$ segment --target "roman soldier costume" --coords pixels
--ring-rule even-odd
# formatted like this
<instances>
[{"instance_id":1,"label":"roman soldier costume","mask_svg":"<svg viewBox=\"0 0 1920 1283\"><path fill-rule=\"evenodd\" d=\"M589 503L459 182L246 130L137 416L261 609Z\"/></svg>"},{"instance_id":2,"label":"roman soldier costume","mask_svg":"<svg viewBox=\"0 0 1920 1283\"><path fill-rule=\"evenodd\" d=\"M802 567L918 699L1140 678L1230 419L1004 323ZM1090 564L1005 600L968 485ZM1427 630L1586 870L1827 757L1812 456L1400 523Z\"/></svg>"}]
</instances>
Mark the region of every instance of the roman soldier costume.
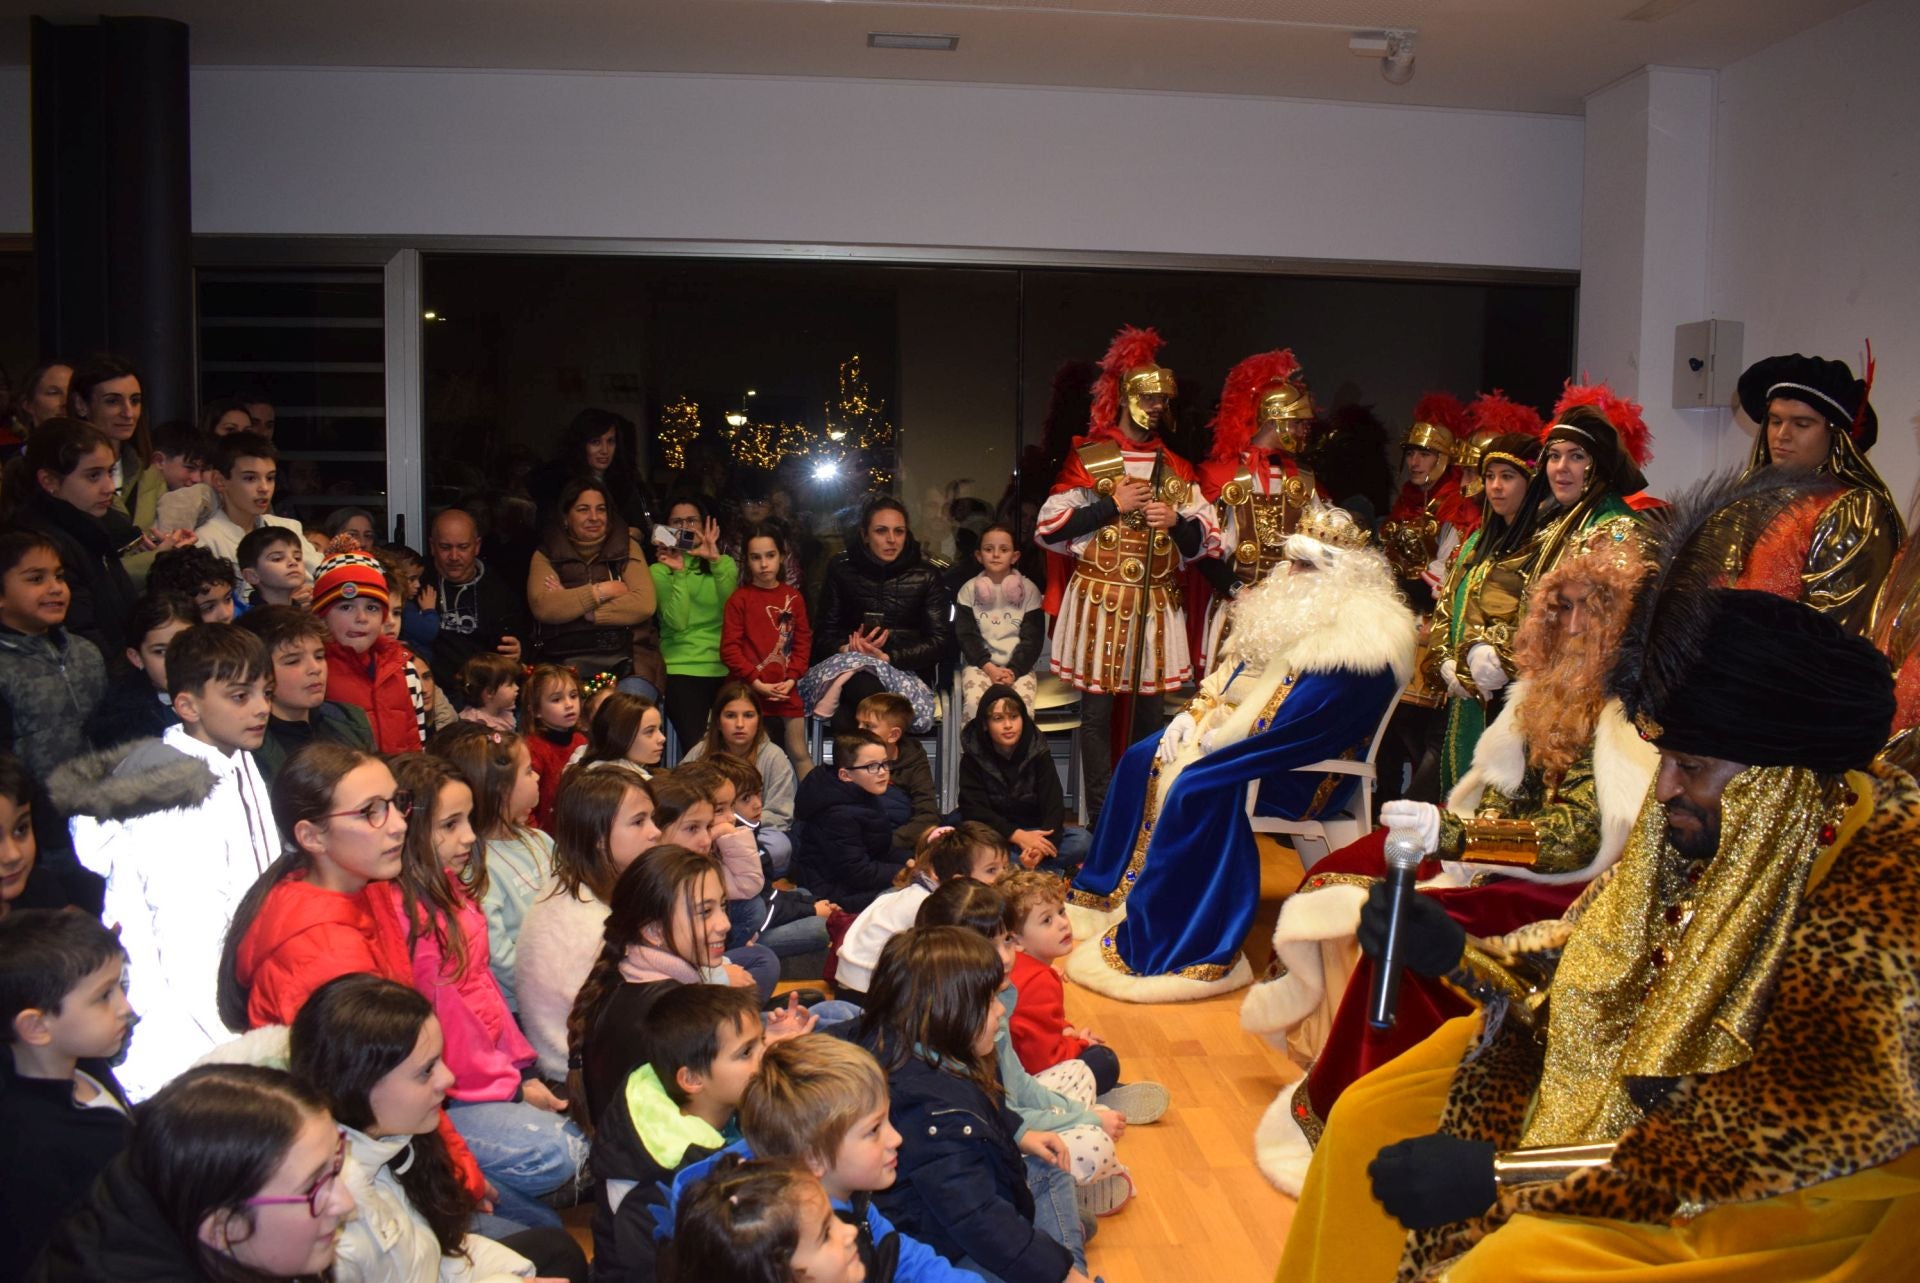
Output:
<instances>
[{"instance_id":1,"label":"roman soldier costume","mask_svg":"<svg viewBox=\"0 0 1920 1283\"><path fill-rule=\"evenodd\" d=\"M1051 650L1052 671L1083 693L1083 753L1090 814L1097 813L1111 770L1109 726L1115 695L1153 696L1188 685L1194 677L1187 636L1182 569L1188 561L1220 554L1220 527L1190 465L1166 447L1158 433L1167 399L1176 393L1174 374L1155 360L1163 341L1154 330L1123 326L1100 364L1088 434L1078 438L1036 520L1036 540L1053 553L1072 560L1070 575L1058 563L1049 583L1065 586L1048 603L1058 609ZM1129 479L1150 487L1149 501L1170 505L1177 517L1171 529L1154 529L1143 508L1123 513L1115 495ZM1164 720L1159 699L1130 700L1128 740L1157 732Z\"/></svg>"},{"instance_id":2,"label":"roman soldier costume","mask_svg":"<svg viewBox=\"0 0 1920 1283\"><path fill-rule=\"evenodd\" d=\"M1464 492L1462 471L1452 463L1457 443L1468 431L1467 413L1458 399L1444 392L1429 393L1415 407L1413 422L1401 444L1402 454L1418 448L1440 454L1442 471L1423 486L1408 478L1379 530L1380 543L1417 612L1431 608L1433 595L1443 583L1446 562L1461 540L1479 524L1478 505Z\"/></svg>"},{"instance_id":3,"label":"roman soldier costume","mask_svg":"<svg viewBox=\"0 0 1920 1283\"><path fill-rule=\"evenodd\" d=\"M1310 500L1327 497L1299 459L1308 446L1315 410L1299 364L1289 349L1279 349L1246 358L1228 374L1213 422L1213 448L1198 470L1203 495L1214 504L1223 533L1224 557L1196 563L1213 595L1207 606L1202 652L1203 671L1210 671L1223 643L1231 600L1282 562L1285 537L1295 531Z\"/></svg>"}]
</instances>

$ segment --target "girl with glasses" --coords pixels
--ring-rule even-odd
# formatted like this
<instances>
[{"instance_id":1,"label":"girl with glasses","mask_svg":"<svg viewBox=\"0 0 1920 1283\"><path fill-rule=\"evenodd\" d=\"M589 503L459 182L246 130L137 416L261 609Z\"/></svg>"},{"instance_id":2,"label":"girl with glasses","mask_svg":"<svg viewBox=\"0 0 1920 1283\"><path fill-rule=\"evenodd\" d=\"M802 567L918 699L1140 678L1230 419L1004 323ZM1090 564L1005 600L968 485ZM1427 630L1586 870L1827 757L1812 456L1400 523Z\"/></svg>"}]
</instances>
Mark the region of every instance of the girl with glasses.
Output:
<instances>
[{"instance_id":1,"label":"girl with glasses","mask_svg":"<svg viewBox=\"0 0 1920 1283\"><path fill-rule=\"evenodd\" d=\"M33 1276L54 1283L170 1283L177 1280L212 1280L218 1283L263 1283L267 1280L318 1280L330 1277L342 1228L357 1208L343 1175L345 1158L342 1132L314 1091L280 1070L244 1065L210 1065L187 1071L137 1110L132 1145L105 1170L87 1201L57 1228Z\"/></svg>"}]
</instances>

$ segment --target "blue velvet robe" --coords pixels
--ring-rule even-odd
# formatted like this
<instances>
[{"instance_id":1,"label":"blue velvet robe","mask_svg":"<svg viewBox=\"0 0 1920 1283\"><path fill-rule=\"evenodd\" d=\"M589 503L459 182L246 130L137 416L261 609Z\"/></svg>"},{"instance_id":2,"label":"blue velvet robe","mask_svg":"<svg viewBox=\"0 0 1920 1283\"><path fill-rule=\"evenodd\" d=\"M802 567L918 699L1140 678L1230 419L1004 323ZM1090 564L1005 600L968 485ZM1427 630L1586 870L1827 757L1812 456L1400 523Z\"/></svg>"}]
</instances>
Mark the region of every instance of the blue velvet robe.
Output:
<instances>
[{"instance_id":1,"label":"blue velvet robe","mask_svg":"<svg viewBox=\"0 0 1920 1283\"><path fill-rule=\"evenodd\" d=\"M1074 893L1084 904L1110 895L1125 882L1125 920L1107 933L1113 948L1103 951L1110 966L1117 960L1137 976L1185 973L1199 980L1220 979L1235 963L1250 927L1259 894L1259 855L1245 812L1245 788L1253 779L1261 780L1260 813L1305 820L1343 808L1357 786L1354 776L1293 773L1296 767L1343 755L1362 756L1400 684L1389 667L1370 672L1314 672L1296 676L1268 727L1188 764L1163 798L1151 826L1144 864L1136 872L1129 869L1141 827L1148 779L1162 738L1157 734L1129 749L1117 770L1098 824L1090 857L1074 881Z\"/></svg>"}]
</instances>

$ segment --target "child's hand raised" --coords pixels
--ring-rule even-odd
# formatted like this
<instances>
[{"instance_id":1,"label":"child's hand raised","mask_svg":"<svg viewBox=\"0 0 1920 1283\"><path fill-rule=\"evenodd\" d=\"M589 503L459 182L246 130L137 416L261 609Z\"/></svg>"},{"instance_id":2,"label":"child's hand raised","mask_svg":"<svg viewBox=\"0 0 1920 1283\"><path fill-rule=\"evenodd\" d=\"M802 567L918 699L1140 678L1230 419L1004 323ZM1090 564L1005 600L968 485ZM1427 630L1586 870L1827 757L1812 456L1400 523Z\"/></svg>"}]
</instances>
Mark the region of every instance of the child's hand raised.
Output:
<instances>
[{"instance_id":1,"label":"child's hand raised","mask_svg":"<svg viewBox=\"0 0 1920 1283\"><path fill-rule=\"evenodd\" d=\"M782 1041L812 1032L817 1024L817 1016L809 1009L799 1007L798 992L790 993L788 1005L772 1013L766 1023L765 1042L770 1043Z\"/></svg>"}]
</instances>

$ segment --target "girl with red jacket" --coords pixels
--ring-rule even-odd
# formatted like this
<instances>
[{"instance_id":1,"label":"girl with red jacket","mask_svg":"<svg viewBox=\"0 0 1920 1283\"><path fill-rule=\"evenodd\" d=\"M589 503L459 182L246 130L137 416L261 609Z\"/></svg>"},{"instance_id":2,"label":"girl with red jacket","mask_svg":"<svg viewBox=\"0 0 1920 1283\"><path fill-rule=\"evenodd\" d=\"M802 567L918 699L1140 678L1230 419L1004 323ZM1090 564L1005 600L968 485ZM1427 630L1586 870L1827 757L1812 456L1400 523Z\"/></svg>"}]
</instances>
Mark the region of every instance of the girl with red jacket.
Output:
<instances>
[{"instance_id":1,"label":"girl with red jacket","mask_svg":"<svg viewBox=\"0 0 1920 1283\"><path fill-rule=\"evenodd\" d=\"M317 569L312 608L326 625L330 636L326 649L328 672L326 699L356 706L367 712L377 751L384 755L419 750L423 745L425 711L408 679L408 652L384 632L391 601L387 577L378 560L359 552L343 552L331 556Z\"/></svg>"}]
</instances>

